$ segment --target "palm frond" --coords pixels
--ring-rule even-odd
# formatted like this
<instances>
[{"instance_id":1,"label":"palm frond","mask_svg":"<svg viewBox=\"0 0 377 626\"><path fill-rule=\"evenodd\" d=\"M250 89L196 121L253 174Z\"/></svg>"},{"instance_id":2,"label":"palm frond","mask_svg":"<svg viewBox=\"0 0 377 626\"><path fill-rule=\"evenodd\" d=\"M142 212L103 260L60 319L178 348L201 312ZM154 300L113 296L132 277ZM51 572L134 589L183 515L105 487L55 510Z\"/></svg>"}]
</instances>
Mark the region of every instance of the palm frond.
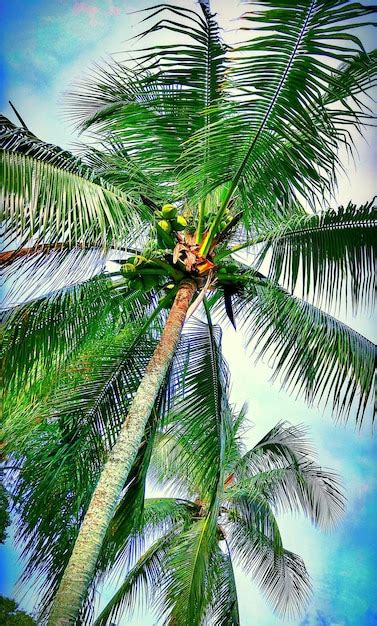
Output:
<instances>
[{"instance_id":1,"label":"palm frond","mask_svg":"<svg viewBox=\"0 0 377 626\"><path fill-rule=\"evenodd\" d=\"M336 180L335 169L339 164L337 146L347 141L343 125L337 126L338 114L331 115L331 106L323 103L338 73L344 71L335 66L350 63L364 52L362 44L352 30L357 26L368 23L375 8L337 0L306 0L302 2L285 4L272 0L264 0L256 6L247 1L248 9L242 17L242 29L248 37L231 51L225 98L219 105L221 121L212 125L209 137L211 160L204 164L200 158L207 138L201 130L194 134L187 143L182 159L186 172L181 183L186 190L194 191L197 180L208 181L205 193L221 183L232 181L229 198L238 186L244 201L245 224L253 220L254 213L259 211L259 203L266 204L278 201L287 204L293 199L303 198L313 206L316 199L321 203L326 191L330 193ZM350 73L348 82L344 82L344 99L354 93L358 75ZM359 122L351 117L350 124Z\"/></svg>"},{"instance_id":2,"label":"palm frond","mask_svg":"<svg viewBox=\"0 0 377 626\"><path fill-rule=\"evenodd\" d=\"M218 25L205 3L201 2L199 11L167 4L157 5L147 10L148 14L144 21L153 21L153 25L140 35L140 39L148 38L157 32L168 33L170 38L178 36L177 44L152 45L137 51L133 64L128 61L123 63L113 61L107 65L94 67L88 79L78 83L68 96L67 107L69 115L81 130L89 130L105 142L116 142L121 148L120 154L126 167L131 163L136 169L142 165L142 171L155 181L174 181L174 174L184 141L196 130L211 123L213 115L204 111L220 97L223 83L226 46L220 38ZM168 187L166 191L171 194L164 199L170 200L175 188ZM183 42L178 39L182 34Z\"/></svg>"},{"instance_id":3,"label":"palm frond","mask_svg":"<svg viewBox=\"0 0 377 626\"><path fill-rule=\"evenodd\" d=\"M320 304L324 303L328 306L343 301L347 303L350 291L353 307L356 311L358 306L367 306L373 304L375 287L374 276L374 259L376 250L377 228L377 210L375 199L359 207L351 203L347 206L313 215L300 215L277 225L267 236L258 257L256 267L258 267L270 251L269 277L276 282L280 281L291 291L301 288L302 295L305 299L309 298Z\"/></svg>"},{"instance_id":4,"label":"palm frond","mask_svg":"<svg viewBox=\"0 0 377 626\"><path fill-rule=\"evenodd\" d=\"M232 557L242 566L246 573L250 573L258 585L267 601L279 616L285 618L293 618L300 614L308 603L311 593L311 587L307 571L301 558L292 552L283 549L282 544L278 552L273 541L255 528L250 525L249 521L241 516L236 516L229 531L229 546Z\"/></svg>"},{"instance_id":5,"label":"palm frond","mask_svg":"<svg viewBox=\"0 0 377 626\"><path fill-rule=\"evenodd\" d=\"M4 260L4 298L2 302L2 308L7 316L9 309L44 296L44 295L64 288L77 286L82 283L105 272L106 255L103 250L94 248L90 249L74 248L63 246L54 245L52 246L35 246L2 253Z\"/></svg>"},{"instance_id":6,"label":"palm frond","mask_svg":"<svg viewBox=\"0 0 377 626\"><path fill-rule=\"evenodd\" d=\"M205 623L212 623L218 626L240 626L240 618L239 614L237 592L232 563L230 554L222 551L219 546L217 553L218 558L215 564L217 576L212 600L205 616Z\"/></svg>"},{"instance_id":7,"label":"palm frond","mask_svg":"<svg viewBox=\"0 0 377 626\"><path fill-rule=\"evenodd\" d=\"M358 117L360 114L358 110L354 111L347 104L347 99L351 98L358 106L361 112L366 105L361 104L357 96L367 93L376 86L377 76L377 67L376 63L377 51L372 49L370 52L363 51L346 62L335 73L324 97L325 104L327 105L341 102L346 108L339 112L339 116L342 113L344 117L342 121L347 124L349 115Z\"/></svg>"},{"instance_id":8,"label":"palm frond","mask_svg":"<svg viewBox=\"0 0 377 626\"><path fill-rule=\"evenodd\" d=\"M305 459L309 457L314 457L314 450L311 442L307 436L307 427L303 425L293 425L286 421L282 421L277 424L259 441L249 450L243 456L251 468L253 473L257 473L259 466L258 464L260 459L266 458L271 460L271 462L276 462L278 466L282 463L288 465L297 460ZM255 468L253 464L254 457L256 461Z\"/></svg>"},{"instance_id":9,"label":"palm frond","mask_svg":"<svg viewBox=\"0 0 377 626\"><path fill-rule=\"evenodd\" d=\"M53 393L34 407L30 405L25 417L29 427L16 448L22 467L14 488L14 494L19 521L18 539L22 546L27 565L22 580L27 581L36 571L43 582L43 611L48 606L68 560L81 523L108 451L114 443L130 402L156 345L159 324L154 325L153 332L144 325L133 322L119 331L110 331L100 340L96 337L84 347L74 361L67 367ZM142 473L146 474L149 458L147 454ZM132 476L134 483L138 476L138 470ZM16 426L20 429L20 419Z\"/></svg>"},{"instance_id":10,"label":"palm frond","mask_svg":"<svg viewBox=\"0 0 377 626\"><path fill-rule=\"evenodd\" d=\"M124 581L115 594L94 622L94 626L104 626L109 623L109 620L116 620L125 615L131 615L138 609L152 607L160 591L159 585L167 554L170 545L176 531L172 530L156 540L140 558L127 575Z\"/></svg>"},{"instance_id":11,"label":"palm frond","mask_svg":"<svg viewBox=\"0 0 377 626\"><path fill-rule=\"evenodd\" d=\"M180 489L187 490L189 494L195 494L200 490L202 494L211 494L218 480L219 459L223 454L221 446L227 447L230 432L232 415L227 397L229 386L229 374L228 367L221 353L221 333L219 327L212 327L198 320L191 319L188 323L173 364L170 382L171 389L170 410L164 420L166 428L159 436L152 463L152 473L159 482L170 482Z\"/></svg>"},{"instance_id":12,"label":"palm frond","mask_svg":"<svg viewBox=\"0 0 377 626\"><path fill-rule=\"evenodd\" d=\"M166 565L170 575L164 583L164 602L161 607L161 613L169 616L168 623L172 624L177 623L183 626L200 626L207 606L213 594L216 581L217 514L216 507L217 498L215 494L208 513L204 518L199 519L186 530L181 533L175 542L171 546L167 558Z\"/></svg>"},{"instance_id":13,"label":"palm frond","mask_svg":"<svg viewBox=\"0 0 377 626\"><path fill-rule=\"evenodd\" d=\"M315 462L313 447L307 436L307 428L302 425L292 425L287 422L280 422L239 459L234 468L234 474L236 478L236 490L255 489L265 495L276 513L284 511L302 512L309 517L312 523L326 530L334 528L345 507L345 499L339 476L330 470L322 468Z\"/></svg>"},{"instance_id":14,"label":"palm frond","mask_svg":"<svg viewBox=\"0 0 377 626\"><path fill-rule=\"evenodd\" d=\"M375 356L375 345L367 339L330 315L310 304L293 296L271 281L251 279L247 288L233 296L233 308L238 328L245 330L246 343L257 342L258 358L269 357L269 364L274 372L274 380L279 376L283 387L305 398L308 403L321 402L325 405L331 403L337 417L347 419L351 415L355 423L361 428L366 411L371 409ZM221 311L219 299L213 304L217 310Z\"/></svg>"},{"instance_id":15,"label":"palm frond","mask_svg":"<svg viewBox=\"0 0 377 626\"><path fill-rule=\"evenodd\" d=\"M170 460L178 478L185 481L189 492L198 494L203 510L197 521L179 536L179 540L172 546L167 559L167 568L170 573L164 592L165 600L161 611L169 615L169 623L176 623L199 626L214 592L216 568L212 562L216 557L218 508L223 485L227 451L231 434L232 418L226 394L228 383L227 367L221 354L219 331L213 327L207 307L207 325L194 320L192 334L185 334L184 340L188 340L188 358L184 358L181 345L177 352L184 365L180 377L183 394L173 396L171 413L167 414L167 441L173 442L171 448L176 454ZM165 479L171 482L173 478L169 469L164 468Z\"/></svg>"},{"instance_id":16,"label":"palm frond","mask_svg":"<svg viewBox=\"0 0 377 626\"><path fill-rule=\"evenodd\" d=\"M140 231L143 208L139 200L98 178L92 170L70 154L37 139L27 131L15 127L5 118L0 118L1 173L2 194L4 198L4 208L3 219L6 229L5 245L13 248L22 247L29 242L33 246L49 244L65 244L69 247L98 247L106 250L111 246L115 247L124 242L131 233L135 236L135 232Z\"/></svg>"},{"instance_id":17,"label":"palm frond","mask_svg":"<svg viewBox=\"0 0 377 626\"><path fill-rule=\"evenodd\" d=\"M344 510L344 497L339 484L339 478L335 473L323 469L312 461L308 460L294 461L289 465L276 464L276 460L262 457L256 460L254 456L250 464L254 467L259 465L257 472L246 477L239 479L236 484L228 493L228 498L244 494L256 493L265 496L276 514L289 511L294 513L301 512L308 516L312 523L326 530L334 528Z\"/></svg>"},{"instance_id":18,"label":"palm frond","mask_svg":"<svg viewBox=\"0 0 377 626\"><path fill-rule=\"evenodd\" d=\"M114 325L122 310L122 306L111 286L111 282L104 275L72 287L68 287L26 304L19 306L8 312L2 331L2 376L4 389L12 395L21 390L25 391L49 374L60 368L67 359L73 358L86 338L98 332L100 337L101 325L106 324Z\"/></svg>"}]
</instances>

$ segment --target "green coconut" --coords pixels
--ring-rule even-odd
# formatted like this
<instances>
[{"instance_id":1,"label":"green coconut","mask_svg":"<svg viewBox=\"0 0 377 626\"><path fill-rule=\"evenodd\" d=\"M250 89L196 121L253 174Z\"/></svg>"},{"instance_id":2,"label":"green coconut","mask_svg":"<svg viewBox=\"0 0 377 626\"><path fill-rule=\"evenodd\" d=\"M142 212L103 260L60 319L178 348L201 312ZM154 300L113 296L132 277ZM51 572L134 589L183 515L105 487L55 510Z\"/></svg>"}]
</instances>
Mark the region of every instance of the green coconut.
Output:
<instances>
[{"instance_id":1,"label":"green coconut","mask_svg":"<svg viewBox=\"0 0 377 626\"><path fill-rule=\"evenodd\" d=\"M164 218L168 220L175 218L177 214L177 208L172 204L166 204L162 207L161 211Z\"/></svg>"},{"instance_id":2,"label":"green coconut","mask_svg":"<svg viewBox=\"0 0 377 626\"><path fill-rule=\"evenodd\" d=\"M170 233L172 229L171 225L168 221L164 219L165 220L161 220L157 223L161 230L162 230L166 233Z\"/></svg>"},{"instance_id":3,"label":"green coconut","mask_svg":"<svg viewBox=\"0 0 377 626\"><path fill-rule=\"evenodd\" d=\"M158 282L158 276L152 275L143 275L142 279L143 285L145 291L150 291L155 287Z\"/></svg>"},{"instance_id":4,"label":"green coconut","mask_svg":"<svg viewBox=\"0 0 377 626\"><path fill-rule=\"evenodd\" d=\"M142 291L144 290L144 286L143 282L141 278L137 277L132 282L132 288L136 291Z\"/></svg>"},{"instance_id":5,"label":"green coconut","mask_svg":"<svg viewBox=\"0 0 377 626\"><path fill-rule=\"evenodd\" d=\"M184 230L187 226L187 222L183 215L178 215L176 219L174 220L173 227L174 230L179 231Z\"/></svg>"},{"instance_id":6,"label":"green coconut","mask_svg":"<svg viewBox=\"0 0 377 626\"><path fill-rule=\"evenodd\" d=\"M171 231L171 223L166 220L160 220L158 223L159 227L165 232L163 233L170 233Z\"/></svg>"},{"instance_id":7,"label":"green coconut","mask_svg":"<svg viewBox=\"0 0 377 626\"><path fill-rule=\"evenodd\" d=\"M133 263L127 262L121 266L121 273L125 274L135 272L135 266Z\"/></svg>"}]
</instances>

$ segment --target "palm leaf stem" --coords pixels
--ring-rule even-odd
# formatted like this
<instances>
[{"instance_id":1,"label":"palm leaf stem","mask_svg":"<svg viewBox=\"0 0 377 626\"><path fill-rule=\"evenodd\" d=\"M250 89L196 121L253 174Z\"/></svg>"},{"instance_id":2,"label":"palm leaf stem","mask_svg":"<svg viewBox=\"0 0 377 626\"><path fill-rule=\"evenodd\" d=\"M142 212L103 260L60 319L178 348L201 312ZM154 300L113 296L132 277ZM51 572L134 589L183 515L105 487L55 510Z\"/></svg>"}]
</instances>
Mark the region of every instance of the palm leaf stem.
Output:
<instances>
[{"instance_id":1,"label":"palm leaf stem","mask_svg":"<svg viewBox=\"0 0 377 626\"><path fill-rule=\"evenodd\" d=\"M206 204L204 199L204 201L199 202L199 210L198 221L196 237L196 243L200 245L203 236L204 220Z\"/></svg>"},{"instance_id":2,"label":"palm leaf stem","mask_svg":"<svg viewBox=\"0 0 377 626\"><path fill-rule=\"evenodd\" d=\"M305 34L316 5L316 0L312 0L307 9L305 17L294 46L276 89L270 103L242 161L237 170L232 180L222 203L213 221L201 247L200 252L203 257L206 257L210 249L213 239L218 228L225 210L228 206L239 183L249 159L267 123L286 81L300 47L303 38Z\"/></svg>"},{"instance_id":3,"label":"palm leaf stem","mask_svg":"<svg viewBox=\"0 0 377 626\"><path fill-rule=\"evenodd\" d=\"M226 257L239 251L265 241L267 237L261 236L251 240L247 240L247 241L232 247L233 248L224 250L214 257L215 264L217 263Z\"/></svg>"}]
</instances>

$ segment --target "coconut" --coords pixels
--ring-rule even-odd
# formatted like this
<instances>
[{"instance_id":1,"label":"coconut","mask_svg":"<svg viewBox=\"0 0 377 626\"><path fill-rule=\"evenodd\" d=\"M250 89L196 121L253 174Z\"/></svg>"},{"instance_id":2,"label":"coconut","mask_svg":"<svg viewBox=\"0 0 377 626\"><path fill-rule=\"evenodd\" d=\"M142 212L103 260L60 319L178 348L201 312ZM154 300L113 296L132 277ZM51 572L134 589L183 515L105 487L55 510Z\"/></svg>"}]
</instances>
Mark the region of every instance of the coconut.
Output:
<instances>
[{"instance_id":1,"label":"coconut","mask_svg":"<svg viewBox=\"0 0 377 626\"><path fill-rule=\"evenodd\" d=\"M143 275L142 279L143 285L145 291L150 291L155 287L158 282L158 276L152 275Z\"/></svg>"},{"instance_id":2,"label":"coconut","mask_svg":"<svg viewBox=\"0 0 377 626\"><path fill-rule=\"evenodd\" d=\"M160 220L158 223L158 225L161 229L162 230L167 233L170 233L172 228L171 229L171 225L167 220L163 219L165 220Z\"/></svg>"},{"instance_id":3,"label":"coconut","mask_svg":"<svg viewBox=\"0 0 377 626\"><path fill-rule=\"evenodd\" d=\"M168 220L175 218L177 214L177 208L172 204L164 204L161 211L164 218Z\"/></svg>"},{"instance_id":4,"label":"coconut","mask_svg":"<svg viewBox=\"0 0 377 626\"><path fill-rule=\"evenodd\" d=\"M142 291L144 287L143 282L141 278L135 278L132 282L132 286L135 291Z\"/></svg>"},{"instance_id":5,"label":"coconut","mask_svg":"<svg viewBox=\"0 0 377 626\"><path fill-rule=\"evenodd\" d=\"M121 266L121 272L124 273L130 273L135 272L135 265L132 263L127 262Z\"/></svg>"},{"instance_id":6,"label":"coconut","mask_svg":"<svg viewBox=\"0 0 377 626\"><path fill-rule=\"evenodd\" d=\"M187 222L183 215L178 215L173 224L173 226L174 230L178 231L183 230L187 227Z\"/></svg>"}]
</instances>

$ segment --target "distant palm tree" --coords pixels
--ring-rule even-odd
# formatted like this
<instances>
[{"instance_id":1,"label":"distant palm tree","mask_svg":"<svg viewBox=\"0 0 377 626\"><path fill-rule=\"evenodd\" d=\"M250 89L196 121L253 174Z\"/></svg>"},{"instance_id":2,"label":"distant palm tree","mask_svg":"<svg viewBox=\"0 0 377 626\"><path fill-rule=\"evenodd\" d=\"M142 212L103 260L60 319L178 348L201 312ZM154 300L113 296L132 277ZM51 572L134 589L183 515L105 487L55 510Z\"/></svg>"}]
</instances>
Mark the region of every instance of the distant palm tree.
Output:
<instances>
[{"instance_id":1,"label":"distant palm tree","mask_svg":"<svg viewBox=\"0 0 377 626\"><path fill-rule=\"evenodd\" d=\"M21 129L2 117L1 136L7 250L0 256L14 272L9 296L30 300L8 313L4 335L5 429L6 452L20 456L22 468L15 481L14 492L20 517L20 536L30 560L25 576L35 571L46 572L45 607L58 587L49 624L74 624L88 591L107 530L125 487L132 491L139 477L143 486L152 442L152 422L168 408L172 391L171 364L176 355L184 380L186 370L177 347L184 321L203 301L209 318L224 306L231 323L243 326L248 341L257 340L260 355L273 354L275 371L287 386L303 394L308 401L330 401L338 414L345 416L355 407L356 423L360 426L372 391L374 345L315 305L338 303L345 271L354 307L370 302L373 294L372 262L377 212L371 203L328 211L328 200L336 185L339 146L352 146L351 128L361 129L371 118L364 93L376 80L376 52L366 53L353 28L367 24L374 8L339 0L304 0L298 3L263 0L243 15L244 43L231 47L224 44L207 2L192 8L161 5L152 9L151 46L140 52L134 64L114 62L99 69L71 95L69 107L80 130L91 130L94 146L84 148L81 159L35 138L20 118ZM114 250L121 270L111 281L103 268L109 251ZM258 251L251 266L228 259L241 249ZM155 44L152 36L162 29L181 43ZM143 488L134 502L135 511L141 508ZM303 300L291 294L302 285Z\"/></svg>"},{"instance_id":2,"label":"distant palm tree","mask_svg":"<svg viewBox=\"0 0 377 626\"><path fill-rule=\"evenodd\" d=\"M251 574L272 607L281 616L297 616L309 600L311 587L304 563L296 554L284 549L275 514L286 511L303 512L314 524L326 529L334 525L343 509L343 498L335 474L320 468L311 458L311 448L305 438L305 429L284 423L279 424L249 451L243 451L242 432L245 427L245 411L235 416L224 405L218 422L214 419L207 426L213 433L212 448L220 471L212 482L208 480L214 460L210 455L203 456L201 446L209 447L200 422L200 411L193 415L185 410L185 403L178 400L177 412L165 431L158 433L156 446L151 461L152 472L162 486L173 486L180 498L161 498L147 499L138 528L124 538L121 507L110 528L108 547L117 546L109 559L109 566L118 568L116 580L120 581L122 565L133 561L116 592L95 622L95 626L105 626L111 619L119 622L120 618L130 617L137 607L149 608L168 625L193 626L208 624L235 626L240 625L236 587L232 562L239 563L247 574Z\"/></svg>"}]
</instances>

